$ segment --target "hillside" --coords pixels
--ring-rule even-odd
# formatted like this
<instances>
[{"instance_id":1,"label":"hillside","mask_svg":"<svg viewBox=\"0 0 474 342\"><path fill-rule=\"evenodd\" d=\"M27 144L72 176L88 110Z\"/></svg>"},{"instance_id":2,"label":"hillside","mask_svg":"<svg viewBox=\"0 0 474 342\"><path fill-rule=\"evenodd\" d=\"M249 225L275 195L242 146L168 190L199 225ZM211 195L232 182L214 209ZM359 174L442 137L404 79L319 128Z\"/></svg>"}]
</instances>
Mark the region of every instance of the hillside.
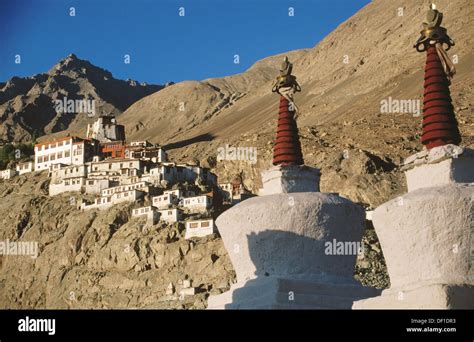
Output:
<instances>
[{"instance_id":1,"label":"hillside","mask_svg":"<svg viewBox=\"0 0 474 342\"><path fill-rule=\"evenodd\" d=\"M27 255L12 255L0 256L0 308L16 309L33 308L65 309L108 308L201 309L207 307L207 296L227 291L235 279L235 272L220 237L216 234L205 237L184 240L184 223L165 224L161 223L145 230L145 220L131 217L129 205L117 205L105 211L78 211L74 205L84 196L72 193L48 197L49 177L43 172L25 174L6 181L0 180L0 215L1 219L0 241L38 242L37 259ZM387 287L389 282L380 246L373 229L368 229L364 237L365 249L364 256L358 259L355 274L364 284L383 288ZM192 286L196 288L196 295L182 298L167 295L167 287L171 282L178 292L182 280L190 280Z\"/></svg>"},{"instance_id":2,"label":"hillside","mask_svg":"<svg viewBox=\"0 0 474 342\"><path fill-rule=\"evenodd\" d=\"M222 180L230 179L239 168L245 171L247 186L256 191L260 186L260 171L271 164L271 143L276 125L279 98L271 92L271 85L283 56L287 54L294 65L294 72L304 90L295 97L302 114L298 120L306 164L323 168L322 186L324 191L339 192L356 201L375 206L404 191L404 179L396 167L402 159L422 148L418 138L421 131L421 117L406 113L380 114L381 101L391 97L395 99L422 99L424 57L412 47L418 36L428 3L405 0L396 2L377 0L369 4L341 25L313 48L286 53L264 59L242 74L216 79L182 82L139 100L124 112L120 119L127 127L129 139L147 139L169 146L171 157L184 161L195 159L205 162L216 157L217 148L230 144L237 146L252 146L258 148L258 163L254 165L244 162L217 162L216 169ZM472 103L474 92L474 69L473 30L468 18L474 16L474 5L470 0L437 1L445 15L444 24L456 43L449 53L458 56L457 73L452 84L452 96L465 146L474 145L474 126ZM399 7L403 8L403 16L397 16Z\"/></svg>"},{"instance_id":3,"label":"hillside","mask_svg":"<svg viewBox=\"0 0 474 342\"><path fill-rule=\"evenodd\" d=\"M217 294L227 290L235 275L231 264L220 238L215 235L199 239L184 240L183 223L169 225L162 223L148 230L142 230L145 222L131 216L129 206L117 206L105 211L80 211L71 205L71 195L78 201L82 196L73 193L52 197L47 196L49 179L45 173L20 175L9 181L0 181L0 195L2 199L0 207L1 222L0 241L38 241L38 255L36 259L24 255L14 256L0 256L0 307L13 309L19 308L204 308L207 304L206 299L209 294ZM179 283L186 279L190 280L193 287L197 287L197 295L178 299L165 295L169 282L179 289Z\"/></svg>"}]
</instances>

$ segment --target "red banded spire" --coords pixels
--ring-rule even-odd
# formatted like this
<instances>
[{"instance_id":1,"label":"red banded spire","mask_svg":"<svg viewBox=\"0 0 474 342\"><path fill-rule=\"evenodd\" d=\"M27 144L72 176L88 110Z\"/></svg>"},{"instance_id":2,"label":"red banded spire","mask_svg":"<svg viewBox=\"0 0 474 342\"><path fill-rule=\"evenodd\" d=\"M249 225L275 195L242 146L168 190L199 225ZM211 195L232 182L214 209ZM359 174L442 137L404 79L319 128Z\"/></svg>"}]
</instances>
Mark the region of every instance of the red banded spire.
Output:
<instances>
[{"instance_id":1,"label":"red banded spire","mask_svg":"<svg viewBox=\"0 0 474 342\"><path fill-rule=\"evenodd\" d=\"M290 105L288 100L284 97L280 96L279 116L278 117L277 134L273 150L273 165L286 165L291 164L300 165L304 164L298 132L298 130L295 118L294 119L295 114L294 110L290 110Z\"/></svg>"},{"instance_id":2,"label":"red banded spire","mask_svg":"<svg viewBox=\"0 0 474 342\"><path fill-rule=\"evenodd\" d=\"M423 130L421 141L428 149L449 144L460 144L461 138L453 107L449 88L451 79L455 73L455 69L453 64L445 52L455 45L454 41L448 36L446 28L441 26L443 14L437 10L433 4L427 12L426 20L423 23L423 29L420 37L414 46L418 52L422 52L426 51L427 57L426 62L424 82L423 115Z\"/></svg>"}]
</instances>

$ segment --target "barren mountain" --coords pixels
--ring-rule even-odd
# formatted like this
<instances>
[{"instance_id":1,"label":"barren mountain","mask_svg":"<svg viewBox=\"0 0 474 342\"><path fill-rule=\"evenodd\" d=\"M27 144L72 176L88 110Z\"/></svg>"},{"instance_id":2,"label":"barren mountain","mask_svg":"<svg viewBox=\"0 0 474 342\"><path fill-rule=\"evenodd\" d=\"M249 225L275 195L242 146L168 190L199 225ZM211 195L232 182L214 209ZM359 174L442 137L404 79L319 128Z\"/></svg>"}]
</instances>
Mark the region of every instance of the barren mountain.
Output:
<instances>
[{"instance_id":1,"label":"barren mountain","mask_svg":"<svg viewBox=\"0 0 474 342\"><path fill-rule=\"evenodd\" d=\"M298 122L306 164L323 168L322 190L341 193L354 200L374 207L404 190L403 176L396 170L400 160L420 149L421 116L413 113L381 113L381 101L391 98L398 100L416 100L422 98L425 54L418 53L412 46L418 38L429 2L405 0L397 1L374 0L341 25L313 48L286 53L264 59L242 74L216 79L182 82L139 100L122 114L120 121L126 125L129 139L145 138L168 146L171 157L186 161L193 159L214 162L218 148L226 145L258 147L258 163L221 161L216 163L216 169L222 181L231 178L240 169L245 171L247 185L256 191L260 185L260 170L270 165L272 141L278 112L278 97L271 93L271 85L283 57L287 54L294 65L294 71L303 90L295 96L301 112ZM474 3L469 0L440 1L436 4L444 14L444 25L457 44L449 51L450 56L457 56L457 72L452 85L452 95L465 145L472 146L474 129L472 102L474 90L473 49L473 29L469 21L474 14Z\"/></svg>"},{"instance_id":2,"label":"barren mountain","mask_svg":"<svg viewBox=\"0 0 474 342\"><path fill-rule=\"evenodd\" d=\"M111 73L71 54L51 68L48 72L25 78L13 77L5 84L0 84L0 138L9 141L30 141L34 135L36 137L61 131L78 132L83 129L88 121L93 120L85 113L57 113L54 100L61 100L65 98L74 100L78 99L95 100L95 111L97 116L102 112L107 113L120 114L133 103L145 96L160 90L163 86L140 84L135 81L125 81L114 79Z\"/></svg>"}]
</instances>

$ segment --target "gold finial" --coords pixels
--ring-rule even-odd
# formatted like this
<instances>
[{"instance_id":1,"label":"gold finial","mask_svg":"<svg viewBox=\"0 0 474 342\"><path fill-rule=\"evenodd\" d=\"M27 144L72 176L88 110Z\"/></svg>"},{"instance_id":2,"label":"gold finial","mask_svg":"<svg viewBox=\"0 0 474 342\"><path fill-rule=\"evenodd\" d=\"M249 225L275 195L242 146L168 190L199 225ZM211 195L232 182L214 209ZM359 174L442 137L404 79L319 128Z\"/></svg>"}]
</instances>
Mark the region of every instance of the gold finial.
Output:
<instances>
[{"instance_id":1,"label":"gold finial","mask_svg":"<svg viewBox=\"0 0 474 342\"><path fill-rule=\"evenodd\" d=\"M423 29L420 33L422 34L414 46L418 52L422 52L426 50L429 46L438 43L442 45L446 45L446 51L455 45L454 41L448 36L446 28L441 26L443 18L443 13L436 9L436 6L433 2L427 12L425 21L423 21Z\"/></svg>"},{"instance_id":2,"label":"gold finial","mask_svg":"<svg viewBox=\"0 0 474 342\"><path fill-rule=\"evenodd\" d=\"M296 80L296 76L292 75L293 64L289 60L287 56L285 56L282 64L281 65L279 74L273 87L271 91L279 93L280 88L293 88L293 92L297 92L301 90L299 85Z\"/></svg>"}]
</instances>

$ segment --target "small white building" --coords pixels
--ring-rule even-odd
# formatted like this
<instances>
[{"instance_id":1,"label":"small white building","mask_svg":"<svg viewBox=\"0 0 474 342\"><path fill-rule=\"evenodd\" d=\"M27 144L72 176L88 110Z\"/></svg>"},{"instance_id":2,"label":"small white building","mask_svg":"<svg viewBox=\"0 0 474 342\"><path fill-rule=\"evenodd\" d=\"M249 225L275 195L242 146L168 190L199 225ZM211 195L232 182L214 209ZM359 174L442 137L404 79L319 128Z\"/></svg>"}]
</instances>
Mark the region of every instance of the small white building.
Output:
<instances>
[{"instance_id":1,"label":"small white building","mask_svg":"<svg viewBox=\"0 0 474 342\"><path fill-rule=\"evenodd\" d=\"M50 166L50 175L52 183L58 183L64 180L64 179L82 177L88 177L88 165L70 165L58 164L54 164Z\"/></svg>"},{"instance_id":2,"label":"small white building","mask_svg":"<svg viewBox=\"0 0 474 342\"><path fill-rule=\"evenodd\" d=\"M203 212L211 208L212 206L212 197L211 197L207 195L202 195L198 196L190 197L182 199L182 207L188 209L193 212Z\"/></svg>"},{"instance_id":3,"label":"small white building","mask_svg":"<svg viewBox=\"0 0 474 342\"><path fill-rule=\"evenodd\" d=\"M56 183L51 182L49 186L49 195L54 196L66 192L83 192L86 181L86 177L74 177L72 178L68 178Z\"/></svg>"},{"instance_id":4,"label":"small white building","mask_svg":"<svg viewBox=\"0 0 474 342\"><path fill-rule=\"evenodd\" d=\"M198 220L187 221L186 226L185 239L188 239L194 237L202 237L213 234L215 231L214 219L202 219Z\"/></svg>"},{"instance_id":5,"label":"small white building","mask_svg":"<svg viewBox=\"0 0 474 342\"><path fill-rule=\"evenodd\" d=\"M157 163L167 162L167 157L166 153L160 146L151 143L147 141L134 141L129 145L125 147L125 156L128 158L133 158L151 161Z\"/></svg>"},{"instance_id":6,"label":"small white building","mask_svg":"<svg viewBox=\"0 0 474 342\"><path fill-rule=\"evenodd\" d=\"M146 216L147 218L147 223L154 225L159 222L160 214L156 207L152 206L147 206L145 207L137 208L132 210L132 217L139 217Z\"/></svg>"},{"instance_id":7,"label":"small white building","mask_svg":"<svg viewBox=\"0 0 474 342\"><path fill-rule=\"evenodd\" d=\"M165 189L164 194L171 194L177 198L178 199L182 199L186 197L191 197L196 196L196 194L195 192L190 190L175 189L173 190L166 190Z\"/></svg>"},{"instance_id":8,"label":"small white building","mask_svg":"<svg viewBox=\"0 0 474 342\"><path fill-rule=\"evenodd\" d=\"M179 222L182 218L183 214L182 210L175 208L173 209L169 209L159 210L160 216L160 221L164 221L170 223Z\"/></svg>"},{"instance_id":9,"label":"small white building","mask_svg":"<svg viewBox=\"0 0 474 342\"><path fill-rule=\"evenodd\" d=\"M133 190L140 190L144 192L149 192L149 183L147 182L140 182L136 183L128 184L124 185L121 185L109 188L103 189L101 193L103 197L104 196L110 196L117 193L125 192Z\"/></svg>"},{"instance_id":10,"label":"small white building","mask_svg":"<svg viewBox=\"0 0 474 342\"><path fill-rule=\"evenodd\" d=\"M233 191L233 187L232 183L221 183L218 185L221 192L224 202L230 202L232 201Z\"/></svg>"},{"instance_id":11,"label":"small white building","mask_svg":"<svg viewBox=\"0 0 474 342\"><path fill-rule=\"evenodd\" d=\"M126 202L134 202L140 199L143 199L145 195L145 192L138 190L132 190L119 193L115 193L110 196L103 196L96 199L94 203L90 204L84 203L81 204L81 209L87 210L92 209L106 209L116 204Z\"/></svg>"},{"instance_id":12,"label":"small white building","mask_svg":"<svg viewBox=\"0 0 474 342\"><path fill-rule=\"evenodd\" d=\"M109 172L114 171L125 174L128 171L120 171L123 169L136 169L142 171L145 166L145 162L137 159L109 159L97 162L92 162L91 165L90 172Z\"/></svg>"},{"instance_id":13,"label":"small white building","mask_svg":"<svg viewBox=\"0 0 474 342\"><path fill-rule=\"evenodd\" d=\"M161 164L156 167L150 169L148 174L145 175L141 178L145 179L154 184L158 184L162 181L165 181L171 184L175 183L176 180L175 175L175 171L172 165L167 165Z\"/></svg>"},{"instance_id":14,"label":"small white building","mask_svg":"<svg viewBox=\"0 0 474 342\"><path fill-rule=\"evenodd\" d=\"M246 190L245 186L243 185L242 180L237 176L232 182L224 183L220 183L219 186L220 192L223 198L223 202L229 204L234 205L240 202L253 196L253 194Z\"/></svg>"},{"instance_id":15,"label":"small white building","mask_svg":"<svg viewBox=\"0 0 474 342\"><path fill-rule=\"evenodd\" d=\"M187 182L194 183L199 178L205 183L209 185L217 185L217 176L208 169L195 165L181 164L183 165L178 165L174 168L176 181L181 182Z\"/></svg>"},{"instance_id":16,"label":"small white building","mask_svg":"<svg viewBox=\"0 0 474 342\"><path fill-rule=\"evenodd\" d=\"M87 179L85 185L85 193L88 194L101 194L103 190L117 185L117 182L115 182L107 178L94 178L92 179Z\"/></svg>"},{"instance_id":17,"label":"small white building","mask_svg":"<svg viewBox=\"0 0 474 342\"><path fill-rule=\"evenodd\" d=\"M16 171L12 169L4 169L6 170L1 170L1 178L6 180L9 179L10 179L16 175Z\"/></svg>"},{"instance_id":18,"label":"small white building","mask_svg":"<svg viewBox=\"0 0 474 342\"><path fill-rule=\"evenodd\" d=\"M18 163L16 167L16 170L19 175L26 174L24 173L29 173L34 171L34 162L33 162L29 161L31 162L26 162Z\"/></svg>"},{"instance_id":19,"label":"small white building","mask_svg":"<svg viewBox=\"0 0 474 342\"><path fill-rule=\"evenodd\" d=\"M168 208L173 205L178 203L178 199L174 194L166 193L165 194L158 196L154 196L152 199L153 206L154 206L160 209Z\"/></svg>"}]
</instances>

